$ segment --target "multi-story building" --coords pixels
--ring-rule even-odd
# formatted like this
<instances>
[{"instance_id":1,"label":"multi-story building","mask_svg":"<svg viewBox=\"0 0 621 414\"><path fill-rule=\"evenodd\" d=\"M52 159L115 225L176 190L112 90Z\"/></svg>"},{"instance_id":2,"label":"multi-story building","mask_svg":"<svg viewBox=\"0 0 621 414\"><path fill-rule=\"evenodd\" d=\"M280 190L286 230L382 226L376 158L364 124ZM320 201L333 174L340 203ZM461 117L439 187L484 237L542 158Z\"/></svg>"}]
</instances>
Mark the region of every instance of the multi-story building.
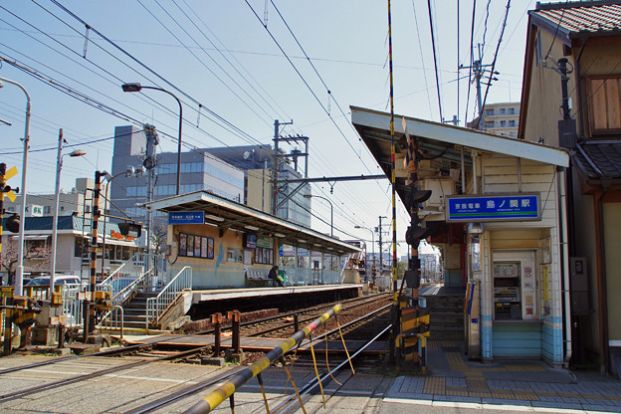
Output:
<instances>
[{"instance_id":1,"label":"multi-story building","mask_svg":"<svg viewBox=\"0 0 621 414\"><path fill-rule=\"evenodd\" d=\"M518 102L513 102L509 103L496 103L486 104L484 107L484 121L482 127L485 132L512 138L516 138L518 130L520 103Z\"/></svg>"},{"instance_id":2,"label":"multi-story building","mask_svg":"<svg viewBox=\"0 0 621 414\"><path fill-rule=\"evenodd\" d=\"M250 146L243 146L208 148L204 150L244 171L245 188L243 202L252 207L272 214L273 189L271 177L272 173L273 149L268 145L252 145ZM281 185L278 195L278 202L280 206L276 212L276 216L310 228L310 220L311 214L310 199L303 196L311 194L310 184L304 183L292 196L291 194L301 184L295 183L286 183ZM304 177L301 173L297 171L296 165L283 160L279 165L278 179L294 179ZM287 157L278 157L282 159Z\"/></svg>"},{"instance_id":3,"label":"multi-story building","mask_svg":"<svg viewBox=\"0 0 621 414\"><path fill-rule=\"evenodd\" d=\"M93 180L88 178L76 178L75 187L69 192L65 193L61 192L59 199L59 216L73 215L81 217L86 213L90 213L91 207L91 197L87 190L93 188ZM28 194L27 198L26 213L26 217L54 216L55 212L55 194L49 194ZM5 197L4 204L4 208L7 213L16 213L21 214L21 208L23 196L19 193L13 203Z\"/></svg>"},{"instance_id":4,"label":"multi-story building","mask_svg":"<svg viewBox=\"0 0 621 414\"><path fill-rule=\"evenodd\" d=\"M111 183L111 205L109 209L116 215L128 216L144 222L146 211L138 206L148 200L148 173L141 176L126 176L122 173L129 168L142 166L146 158L147 146L147 136L145 131L132 126L121 126L115 128L115 138L112 165L112 173L115 177ZM180 184L180 194L201 190L206 190L218 195L238 202L242 201L244 190L244 172L203 149L198 149L181 153ZM153 200L175 195L177 184L177 152L165 152L156 154L155 181L153 188Z\"/></svg>"}]
</instances>

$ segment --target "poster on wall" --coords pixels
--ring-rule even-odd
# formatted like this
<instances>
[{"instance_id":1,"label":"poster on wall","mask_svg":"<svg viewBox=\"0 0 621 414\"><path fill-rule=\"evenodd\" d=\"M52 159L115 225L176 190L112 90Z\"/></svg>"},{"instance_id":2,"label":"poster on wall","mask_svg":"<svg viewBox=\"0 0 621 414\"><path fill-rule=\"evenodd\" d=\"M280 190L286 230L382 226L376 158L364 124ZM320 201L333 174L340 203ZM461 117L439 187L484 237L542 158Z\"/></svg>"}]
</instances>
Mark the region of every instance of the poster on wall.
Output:
<instances>
[{"instance_id":1,"label":"poster on wall","mask_svg":"<svg viewBox=\"0 0 621 414\"><path fill-rule=\"evenodd\" d=\"M188 235L187 238L187 256L189 257L193 257L194 255L194 236L192 235Z\"/></svg>"},{"instance_id":2,"label":"poster on wall","mask_svg":"<svg viewBox=\"0 0 621 414\"><path fill-rule=\"evenodd\" d=\"M245 246L246 248L253 249L257 247L257 235L252 233L246 233L245 236L245 241L246 239Z\"/></svg>"},{"instance_id":3,"label":"poster on wall","mask_svg":"<svg viewBox=\"0 0 621 414\"><path fill-rule=\"evenodd\" d=\"M208 257L207 252L207 243L208 238L206 237L202 237L201 240L201 255L199 255L203 258L207 258Z\"/></svg>"},{"instance_id":4,"label":"poster on wall","mask_svg":"<svg viewBox=\"0 0 621 414\"><path fill-rule=\"evenodd\" d=\"M186 255L187 249L187 238L185 234L180 234L179 237L179 255L184 256Z\"/></svg>"},{"instance_id":5,"label":"poster on wall","mask_svg":"<svg viewBox=\"0 0 621 414\"><path fill-rule=\"evenodd\" d=\"M197 257L201 257L201 237L197 236L195 236L194 251L194 256Z\"/></svg>"},{"instance_id":6,"label":"poster on wall","mask_svg":"<svg viewBox=\"0 0 621 414\"><path fill-rule=\"evenodd\" d=\"M208 241L207 248L207 258L209 259L213 259L214 257L214 239L212 238L208 238L207 241Z\"/></svg>"}]
</instances>

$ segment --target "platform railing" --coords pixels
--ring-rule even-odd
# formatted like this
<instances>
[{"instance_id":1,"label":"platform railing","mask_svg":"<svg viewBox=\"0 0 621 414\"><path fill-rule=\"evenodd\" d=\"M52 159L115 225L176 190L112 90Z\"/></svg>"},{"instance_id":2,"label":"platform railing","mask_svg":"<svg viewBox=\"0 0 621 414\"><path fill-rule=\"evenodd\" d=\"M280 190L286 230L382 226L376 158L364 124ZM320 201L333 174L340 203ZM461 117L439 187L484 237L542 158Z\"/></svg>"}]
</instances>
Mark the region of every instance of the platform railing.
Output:
<instances>
[{"instance_id":1,"label":"platform railing","mask_svg":"<svg viewBox=\"0 0 621 414\"><path fill-rule=\"evenodd\" d=\"M121 282L122 279L127 279L138 278L144 273L145 265L148 261L148 256L143 253L134 253L129 260L125 261L122 265L117 268L108 276L97 284L101 286L110 286L113 295L125 288Z\"/></svg>"},{"instance_id":2,"label":"platform railing","mask_svg":"<svg viewBox=\"0 0 621 414\"><path fill-rule=\"evenodd\" d=\"M82 285L77 284L63 285L62 294L62 299L63 313L66 318L66 322L67 326L83 326L83 300L78 296L82 290Z\"/></svg>"},{"instance_id":3,"label":"platform railing","mask_svg":"<svg viewBox=\"0 0 621 414\"><path fill-rule=\"evenodd\" d=\"M150 298L147 299L146 310L146 327L148 330L149 324L158 322L160 318L171 304L175 301L181 292L192 288L192 268L189 266L184 266L159 293L156 297Z\"/></svg>"},{"instance_id":4,"label":"platform railing","mask_svg":"<svg viewBox=\"0 0 621 414\"><path fill-rule=\"evenodd\" d=\"M121 290L115 293L113 291L111 298L113 308L102 316L99 322L98 327L103 328L114 329L119 328L123 329L124 320L124 312L122 306L133 298L138 292L146 290L149 285L149 280L155 270L152 268L142 274L128 285ZM115 311L120 307L120 312Z\"/></svg>"}]
</instances>

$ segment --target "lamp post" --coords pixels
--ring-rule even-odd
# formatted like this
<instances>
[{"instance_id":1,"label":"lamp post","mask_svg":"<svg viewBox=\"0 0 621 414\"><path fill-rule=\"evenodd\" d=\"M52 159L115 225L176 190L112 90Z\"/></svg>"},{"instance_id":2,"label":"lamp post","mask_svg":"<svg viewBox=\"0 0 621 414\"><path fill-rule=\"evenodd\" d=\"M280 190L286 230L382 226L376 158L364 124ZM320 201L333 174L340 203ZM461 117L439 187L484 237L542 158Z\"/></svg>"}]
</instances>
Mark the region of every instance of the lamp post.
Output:
<instances>
[{"instance_id":1,"label":"lamp post","mask_svg":"<svg viewBox=\"0 0 621 414\"><path fill-rule=\"evenodd\" d=\"M183 119L182 110L182 106L181 102L178 97L169 91L159 87L153 86L144 86L137 82L132 83L125 83L121 86L124 92L139 92L143 89L151 89L161 91L173 97L177 102L179 106L179 115L178 138L177 170L176 195L179 195L180 191L181 163L181 155L182 133L182 123Z\"/></svg>"},{"instance_id":2,"label":"lamp post","mask_svg":"<svg viewBox=\"0 0 621 414\"><path fill-rule=\"evenodd\" d=\"M375 259L376 261L374 250L375 239L374 238L374 231L370 228L362 226L357 225L353 228L359 229L363 229L367 230L371 233L372 239L372 251L373 263L373 267L375 267ZM368 270L368 265L366 259L365 261L365 265L367 268Z\"/></svg>"},{"instance_id":3,"label":"lamp post","mask_svg":"<svg viewBox=\"0 0 621 414\"><path fill-rule=\"evenodd\" d=\"M19 83L6 78L0 78L0 87L2 87L2 81L11 84L17 87L25 94L27 102L26 109L23 156L22 167L22 184L21 189L22 193L21 216L19 227L18 256L18 260L16 268L15 291L15 295L23 296L23 276L24 268L23 264L24 250L25 217L27 196L26 179L28 163L28 153L30 142L29 129L30 131L31 105L31 101L30 96L25 88Z\"/></svg>"},{"instance_id":4,"label":"lamp post","mask_svg":"<svg viewBox=\"0 0 621 414\"><path fill-rule=\"evenodd\" d=\"M331 230L331 234L330 232L331 237L334 237L333 230L334 232L333 219L334 207L332 202L327 198L322 196L307 194L303 196L306 198L313 198L313 197L322 199L326 201L330 204L331 218L330 224Z\"/></svg>"},{"instance_id":5,"label":"lamp post","mask_svg":"<svg viewBox=\"0 0 621 414\"><path fill-rule=\"evenodd\" d=\"M55 204L52 227L52 238L51 261L50 279L49 284L51 293L54 289L56 267L57 231L59 214L60 194L60 179L62 167L62 160L65 155L69 155L71 157L78 157L86 155L84 151L77 149L68 154L62 154L62 145L67 142L63 137L63 130L59 129L59 136L57 154L56 183L55 188Z\"/></svg>"}]
</instances>

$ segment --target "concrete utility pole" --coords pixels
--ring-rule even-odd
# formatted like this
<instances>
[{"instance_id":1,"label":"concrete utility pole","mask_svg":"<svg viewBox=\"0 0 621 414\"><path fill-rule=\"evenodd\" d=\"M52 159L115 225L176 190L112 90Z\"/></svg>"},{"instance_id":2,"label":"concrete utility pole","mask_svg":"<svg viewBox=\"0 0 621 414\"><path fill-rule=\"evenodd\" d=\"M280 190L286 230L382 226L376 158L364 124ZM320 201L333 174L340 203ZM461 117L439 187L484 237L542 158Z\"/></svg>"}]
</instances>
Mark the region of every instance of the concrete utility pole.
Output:
<instances>
[{"instance_id":1,"label":"concrete utility pole","mask_svg":"<svg viewBox=\"0 0 621 414\"><path fill-rule=\"evenodd\" d=\"M379 223L378 232L379 236L378 240L379 250L379 261L380 277L383 269L383 253L382 244L383 246L382 233L383 228L382 225L382 219L387 219L387 217L385 216L379 216Z\"/></svg>"},{"instance_id":2,"label":"concrete utility pole","mask_svg":"<svg viewBox=\"0 0 621 414\"><path fill-rule=\"evenodd\" d=\"M159 139L154 125L145 124L144 128L147 139L147 148L146 157L143 163L144 168L148 171L147 180L147 201L150 203L153 199L154 188L156 177L156 172L155 168L157 164L156 157L156 147L159 143ZM153 213L150 207L147 211L147 230L145 233L145 244L147 260L150 260L153 217Z\"/></svg>"},{"instance_id":3,"label":"concrete utility pole","mask_svg":"<svg viewBox=\"0 0 621 414\"><path fill-rule=\"evenodd\" d=\"M484 130L484 116L485 116L483 108L484 105L482 91L482 85L481 81L486 72L486 68L491 67L491 64L482 64L482 54L481 45L479 42L478 49L479 59L473 61L472 66L468 66L460 65L459 69L471 69L476 83L477 99L479 114L479 118L478 122L477 129ZM493 80L498 80L492 76L499 73L498 72L490 73L489 83Z\"/></svg>"}]
</instances>

